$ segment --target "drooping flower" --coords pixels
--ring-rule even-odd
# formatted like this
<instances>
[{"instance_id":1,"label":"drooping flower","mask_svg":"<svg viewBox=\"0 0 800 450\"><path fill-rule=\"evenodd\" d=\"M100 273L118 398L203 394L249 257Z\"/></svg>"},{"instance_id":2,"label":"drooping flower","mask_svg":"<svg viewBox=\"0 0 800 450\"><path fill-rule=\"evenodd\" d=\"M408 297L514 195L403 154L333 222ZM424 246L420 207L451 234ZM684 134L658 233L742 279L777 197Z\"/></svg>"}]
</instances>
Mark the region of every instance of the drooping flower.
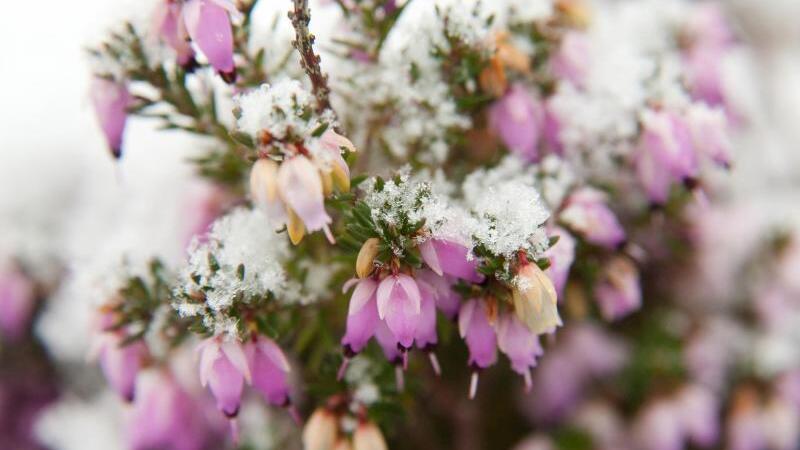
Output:
<instances>
[{"instance_id":1,"label":"drooping flower","mask_svg":"<svg viewBox=\"0 0 800 450\"><path fill-rule=\"evenodd\" d=\"M689 440L694 444L703 448L709 448L718 442L720 432L719 415L719 405L714 393L707 388L700 384L692 384L681 389L675 399L676 407L679 412L683 428Z\"/></svg>"},{"instance_id":2,"label":"drooping flower","mask_svg":"<svg viewBox=\"0 0 800 450\"><path fill-rule=\"evenodd\" d=\"M469 395L473 399L477 390L478 376L478 370L487 368L497 362L497 339L495 331L489 320L486 302L478 299L472 299L463 304L459 313L459 329L461 337L465 340L469 350L469 366L473 369L473 373Z\"/></svg>"},{"instance_id":3,"label":"drooping flower","mask_svg":"<svg viewBox=\"0 0 800 450\"><path fill-rule=\"evenodd\" d=\"M198 348L200 355L200 380L203 387L208 386L216 400L218 408L228 417L235 417L238 413L245 380L250 383L252 379L247 357L241 343L233 340L224 340L220 336L209 338L202 342Z\"/></svg>"},{"instance_id":4,"label":"drooping flower","mask_svg":"<svg viewBox=\"0 0 800 450\"><path fill-rule=\"evenodd\" d=\"M34 283L19 270L15 268L0 268L0 334L7 339L12 341L20 338L28 328L35 305L36 300Z\"/></svg>"},{"instance_id":5,"label":"drooping flower","mask_svg":"<svg viewBox=\"0 0 800 450\"><path fill-rule=\"evenodd\" d=\"M287 378L290 371L288 360L278 345L270 339L262 336L257 336L246 343L244 350L252 379L252 386L261 393L264 398L271 404L277 406L286 406L290 403L289 392L289 387Z\"/></svg>"},{"instance_id":6,"label":"drooping flower","mask_svg":"<svg viewBox=\"0 0 800 450\"><path fill-rule=\"evenodd\" d=\"M194 399L180 387L171 374L158 370L146 370L139 376L136 386L136 399L127 422L127 443L132 450L144 450L156 448L176 450L199 450L207 446L209 438L208 424Z\"/></svg>"},{"instance_id":7,"label":"drooping flower","mask_svg":"<svg viewBox=\"0 0 800 450\"><path fill-rule=\"evenodd\" d=\"M496 327L497 331L497 343L500 350L507 355L511 363L513 370L524 377L526 388L529 391L531 387L531 380L530 369L536 365L536 359L543 354L543 350L540 345L538 337L513 314L507 313L500 317Z\"/></svg>"},{"instance_id":8,"label":"drooping flower","mask_svg":"<svg viewBox=\"0 0 800 450\"><path fill-rule=\"evenodd\" d=\"M566 206L559 215L559 220L565 224L571 229L579 234L590 243L611 249L615 249L625 242L626 236L625 232L615 215L607 205L607 196L602 192L590 187L583 187L573 192L566 201Z\"/></svg>"},{"instance_id":9,"label":"drooping flower","mask_svg":"<svg viewBox=\"0 0 800 450\"><path fill-rule=\"evenodd\" d=\"M679 415L675 410L672 402L668 400L659 400L650 404L639 414L634 425L634 439L638 448L645 450L680 450L684 448L684 436Z\"/></svg>"},{"instance_id":10,"label":"drooping flower","mask_svg":"<svg viewBox=\"0 0 800 450\"><path fill-rule=\"evenodd\" d=\"M726 94L723 83L722 70L724 59L734 42L734 36L721 8L717 2L707 2L693 7L685 32L688 43L683 53L684 62L687 72L688 81L692 97L713 106L724 105L726 98Z\"/></svg>"},{"instance_id":11,"label":"drooping flower","mask_svg":"<svg viewBox=\"0 0 800 450\"><path fill-rule=\"evenodd\" d=\"M455 320L458 314L461 304L461 297L452 287L455 282L451 277L438 275L429 270L422 269L416 272L416 278L421 282L427 283L433 290L435 294L434 299L436 306L443 314L451 320Z\"/></svg>"},{"instance_id":12,"label":"drooping flower","mask_svg":"<svg viewBox=\"0 0 800 450\"><path fill-rule=\"evenodd\" d=\"M519 84L515 84L510 87L503 97L497 100L491 107L489 111L489 119L490 125L498 134L509 150L530 161L537 161L539 157L538 146L541 135L544 116L543 107L528 91L525 87Z\"/></svg>"},{"instance_id":13,"label":"drooping flower","mask_svg":"<svg viewBox=\"0 0 800 450\"><path fill-rule=\"evenodd\" d=\"M438 339L436 325L436 306L434 298L435 294L432 287L426 283L419 281L417 282L420 293L420 314L416 328L414 341L416 346L422 350L429 351L438 343Z\"/></svg>"},{"instance_id":14,"label":"drooping flower","mask_svg":"<svg viewBox=\"0 0 800 450\"><path fill-rule=\"evenodd\" d=\"M469 248L453 240L442 238L431 238L426 240L419 245L420 252L424 261L432 271L441 276L445 274L472 282L477 283L482 281L483 277L477 270L478 262L476 258L469 259Z\"/></svg>"},{"instance_id":15,"label":"drooping flower","mask_svg":"<svg viewBox=\"0 0 800 450\"><path fill-rule=\"evenodd\" d=\"M298 155L287 160L282 163L277 175L278 190L289 212L290 218L292 213L296 214L308 230L313 232L327 227L331 220L324 208L324 198L323 185L318 170L309 159L302 155Z\"/></svg>"},{"instance_id":16,"label":"drooping flower","mask_svg":"<svg viewBox=\"0 0 800 450\"><path fill-rule=\"evenodd\" d=\"M566 32L563 37L558 50L551 60L551 66L553 73L557 78L565 80L580 88L584 85L590 61L590 50L588 37L585 33L574 31Z\"/></svg>"},{"instance_id":17,"label":"drooping flower","mask_svg":"<svg viewBox=\"0 0 800 450\"><path fill-rule=\"evenodd\" d=\"M234 81L236 74L233 57L234 51L234 42L231 18L236 17L240 14L231 0L188 0L183 7L183 15L186 29L192 40L203 53L212 67L228 82Z\"/></svg>"},{"instance_id":18,"label":"drooping flower","mask_svg":"<svg viewBox=\"0 0 800 450\"><path fill-rule=\"evenodd\" d=\"M642 145L644 150L650 152L654 161L658 165L657 169L669 173L675 181L682 182L698 177L699 164L697 154L693 144L692 133L686 119L680 114L674 111L662 110L648 110L642 113L641 121L643 129L642 136Z\"/></svg>"},{"instance_id":19,"label":"drooping flower","mask_svg":"<svg viewBox=\"0 0 800 450\"><path fill-rule=\"evenodd\" d=\"M421 312L421 295L416 281L411 277L405 274L389 275L382 280L377 290L377 306L380 319L385 320L388 327L402 347L409 350L413 344L414 337Z\"/></svg>"},{"instance_id":20,"label":"drooping flower","mask_svg":"<svg viewBox=\"0 0 800 450\"><path fill-rule=\"evenodd\" d=\"M304 450L328 450L332 449L337 439L338 431L338 426L336 416L330 411L325 408L319 408L312 413L303 430L302 437L303 446Z\"/></svg>"},{"instance_id":21,"label":"drooping flower","mask_svg":"<svg viewBox=\"0 0 800 450\"><path fill-rule=\"evenodd\" d=\"M563 297L564 289L570 269L575 257L575 250L576 242L573 236L561 227L554 227L549 234L558 237L558 242L547 251L546 255L550 262L550 266L546 271L547 276L552 280L559 298Z\"/></svg>"},{"instance_id":22,"label":"drooping flower","mask_svg":"<svg viewBox=\"0 0 800 450\"><path fill-rule=\"evenodd\" d=\"M595 295L602 314L605 319L611 321L616 320L625 316L641 307L641 290L639 282L639 272L632 260L624 256L615 256L606 265L603 272L603 279L595 288Z\"/></svg>"},{"instance_id":23,"label":"drooping flower","mask_svg":"<svg viewBox=\"0 0 800 450\"><path fill-rule=\"evenodd\" d=\"M520 320L536 335L550 333L562 324L557 307L557 294L552 282L542 270L534 262L523 266L519 271L514 281L515 287L513 291L513 301L515 313Z\"/></svg>"},{"instance_id":24,"label":"drooping flower","mask_svg":"<svg viewBox=\"0 0 800 450\"><path fill-rule=\"evenodd\" d=\"M694 146L699 154L704 156L719 166L727 168L731 166L731 152L732 144L729 133L727 117L723 111L700 104L692 106L687 113L687 120L690 128Z\"/></svg>"},{"instance_id":25,"label":"drooping flower","mask_svg":"<svg viewBox=\"0 0 800 450\"><path fill-rule=\"evenodd\" d=\"M157 30L158 36L176 52L177 62L182 67L187 70L191 70L196 63L195 58L195 54L189 42L189 35L182 15L183 11L183 3L171 0L162 0L157 6L153 16L153 21L154 29Z\"/></svg>"},{"instance_id":26,"label":"drooping flower","mask_svg":"<svg viewBox=\"0 0 800 450\"><path fill-rule=\"evenodd\" d=\"M345 355L349 357L359 353L367 344L370 338L374 335L380 319L378 315L377 298L378 283L370 278L365 278L358 281L350 300L345 334L342 338L341 343L344 348Z\"/></svg>"},{"instance_id":27,"label":"drooping flower","mask_svg":"<svg viewBox=\"0 0 800 450\"><path fill-rule=\"evenodd\" d=\"M90 95L95 112L110 150L114 158L120 158L122 154L123 135L127 121L127 110L131 103L131 97L126 83L108 79L103 77L95 76L92 82Z\"/></svg>"},{"instance_id":28,"label":"drooping flower","mask_svg":"<svg viewBox=\"0 0 800 450\"><path fill-rule=\"evenodd\" d=\"M353 434L353 450L388 450L387 444L379 428L374 423L367 421L362 421L356 428Z\"/></svg>"},{"instance_id":29,"label":"drooping flower","mask_svg":"<svg viewBox=\"0 0 800 450\"><path fill-rule=\"evenodd\" d=\"M97 358L105 378L115 392L128 402L133 401L134 397L137 376L142 366L147 350L145 344L141 341L136 341L132 343L123 345L125 338L121 333L109 331L96 336L90 355Z\"/></svg>"}]
</instances>

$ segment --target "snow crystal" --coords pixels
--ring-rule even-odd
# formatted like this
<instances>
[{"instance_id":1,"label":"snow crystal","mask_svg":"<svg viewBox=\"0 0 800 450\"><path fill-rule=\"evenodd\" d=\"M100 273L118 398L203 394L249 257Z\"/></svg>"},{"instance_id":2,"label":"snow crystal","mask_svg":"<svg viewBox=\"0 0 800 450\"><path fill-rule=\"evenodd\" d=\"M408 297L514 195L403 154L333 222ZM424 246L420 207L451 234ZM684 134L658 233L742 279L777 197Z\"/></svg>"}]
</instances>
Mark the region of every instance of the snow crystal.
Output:
<instances>
[{"instance_id":1,"label":"snow crystal","mask_svg":"<svg viewBox=\"0 0 800 450\"><path fill-rule=\"evenodd\" d=\"M509 259L521 249L538 256L548 248L548 239L543 226L549 217L549 213L534 185L534 177L524 172L516 176L509 176L510 165L506 164L490 170L478 170L467 177L463 186L465 201L475 216L474 226L472 233L475 240L486 247L492 253Z\"/></svg>"},{"instance_id":2,"label":"snow crystal","mask_svg":"<svg viewBox=\"0 0 800 450\"><path fill-rule=\"evenodd\" d=\"M271 136L280 140L291 137L297 137L304 138L309 136L323 124L332 124L333 120L332 112L326 111L320 118L310 113L314 111L316 101L312 93L297 80L285 78L271 84L263 84L258 88L236 97L235 101L240 113L237 122L238 129L256 138L262 131L268 132Z\"/></svg>"},{"instance_id":3,"label":"snow crystal","mask_svg":"<svg viewBox=\"0 0 800 450\"><path fill-rule=\"evenodd\" d=\"M177 300L173 306L182 316L195 316L205 313L204 324L210 329L223 333L236 333L237 323L224 314L237 300L246 302L272 294L280 301L286 303L300 301L300 290L296 283L288 278L281 263L288 257L289 248L284 237L274 232L266 215L258 209L239 208L214 222L205 244L195 240L190 247L188 264L181 273L180 281L175 293L182 300ZM201 291L205 297L205 304L194 303L190 298Z\"/></svg>"}]
</instances>

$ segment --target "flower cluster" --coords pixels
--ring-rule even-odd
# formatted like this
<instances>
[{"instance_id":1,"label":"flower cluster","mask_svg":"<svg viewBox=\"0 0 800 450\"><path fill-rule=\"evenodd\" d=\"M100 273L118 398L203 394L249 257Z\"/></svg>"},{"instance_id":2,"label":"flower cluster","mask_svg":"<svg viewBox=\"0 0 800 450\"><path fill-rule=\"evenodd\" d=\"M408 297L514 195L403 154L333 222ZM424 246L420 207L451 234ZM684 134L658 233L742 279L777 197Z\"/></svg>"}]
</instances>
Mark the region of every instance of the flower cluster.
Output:
<instances>
[{"instance_id":1,"label":"flower cluster","mask_svg":"<svg viewBox=\"0 0 800 450\"><path fill-rule=\"evenodd\" d=\"M296 80L284 80L272 86L263 85L258 89L237 98L238 117L237 124L239 130L254 139L260 157L251 170L250 181L250 193L255 204L267 211L278 226L285 224L292 242L298 244L307 232L324 230L330 241L334 240L329 228L331 220L324 207L324 199L332 194L334 186L343 193L349 191L350 183L349 167L343 156L347 152L354 152L355 148L349 140L334 131L335 122L331 110L325 110L319 115L315 114L314 97Z\"/></svg>"},{"instance_id":2,"label":"flower cluster","mask_svg":"<svg viewBox=\"0 0 800 450\"><path fill-rule=\"evenodd\" d=\"M542 352L536 335L554 332L561 322L556 306L557 295L552 282L537 264L551 244L542 228L549 217L535 188L520 179L507 180L491 188L481 186L479 180L484 174L476 173L465 181L465 199L461 201L436 193L430 183L411 178L406 170L389 180L375 178L362 183L363 200L354 208L348 228L353 241L362 241L356 263L357 278L345 285L355 284L349 307L347 329L342 341L347 359L361 351L373 335L381 346L387 359L398 365L398 384L402 381L399 365L406 366L407 352L414 346L429 353L435 371L439 372L439 364L432 351L437 343L436 314L437 309L450 318L458 317L459 330L470 351L469 365L477 370L495 364L497 346L510 357L513 366L530 384L529 369ZM470 392L474 397L475 381Z\"/></svg>"}]
</instances>

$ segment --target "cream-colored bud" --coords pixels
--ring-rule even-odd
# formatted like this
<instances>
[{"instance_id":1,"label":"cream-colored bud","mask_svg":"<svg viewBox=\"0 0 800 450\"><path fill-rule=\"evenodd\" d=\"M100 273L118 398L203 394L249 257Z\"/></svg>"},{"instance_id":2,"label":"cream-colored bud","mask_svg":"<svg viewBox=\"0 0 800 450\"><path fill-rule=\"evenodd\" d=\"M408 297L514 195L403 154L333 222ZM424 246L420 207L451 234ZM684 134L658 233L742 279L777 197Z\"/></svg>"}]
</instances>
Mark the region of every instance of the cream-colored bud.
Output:
<instances>
[{"instance_id":1,"label":"cream-colored bud","mask_svg":"<svg viewBox=\"0 0 800 450\"><path fill-rule=\"evenodd\" d=\"M275 201L278 197L277 175L278 171L278 165L275 161L265 158L261 158L255 162L251 170L250 177L250 193L251 197L256 204L263 207Z\"/></svg>"},{"instance_id":2,"label":"cream-colored bud","mask_svg":"<svg viewBox=\"0 0 800 450\"><path fill-rule=\"evenodd\" d=\"M333 181L331 172L320 170L320 178L322 183L323 191L323 196L328 197L333 193Z\"/></svg>"},{"instance_id":3,"label":"cream-colored bud","mask_svg":"<svg viewBox=\"0 0 800 450\"><path fill-rule=\"evenodd\" d=\"M304 237L305 233L305 225L301 219L291 208L287 208L288 215L287 230L291 241L294 245L298 245Z\"/></svg>"},{"instance_id":4,"label":"cream-colored bud","mask_svg":"<svg viewBox=\"0 0 800 450\"><path fill-rule=\"evenodd\" d=\"M331 172L332 179L336 187L342 192L349 192L351 186L350 181L349 175L345 169L341 166L337 164L333 164Z\"/></svg>"},{"instance_id":5,"label":"cream-colored bud","mask_svg":"<svg viewBox=\"0 0 800 450\"><path fill-rule=\"evenodd\" d=\"M333 448L333 450L353 450L353 447L349 439L345 438L340 438L336 443Z\"/></svg>"},{"instance_id":6,"label":"cream-colored bud","mask_svg":"<svg viewBox=\"0 0 800 450\"><path fill-rule=\"evenodd\" d=\"M362 422L357 428L353 434L353 450L388 450L388 447L384 438L379 428L371 422Z\"/></svg>"},{"instance_id":7,"label":"cream-colored bud","mask_svg":"<svg viewBox=\"0 0 800 450\"><path fill-rule=\"evenodd\" d=\"M536 334L549 333L562 324L557 307L557 294L551 280L536 264L528 264L520 269L515 280L516 287L512 293L515 312L518 318L529 327L532 332Z\"/></svg>"},{"instance_id":8,"label":"cream-colored bud","mask_svg":"<svg viewBox=\"0 0 800 450\"><path fill-rule=\"evenodd\" d=\"M317 408L308 420L303 430L302 436L303 446L304 450L333 450L337 439L338 433L337 421L335 415L326 409L322 408Z\"/></svg>"},{"instance_id":9,"label":"cream-colored bud","mask_svg":"<svg viewBox=\"0 0 800 450\"><path fill-rule=\"evenodd\" d=\"M356 263L356 273L359 278L364 278L370 275L374 266L374 261L379 251L380 240L376 238L369 238L364 243L359 251Z\"/></svg>"}]
</instances>

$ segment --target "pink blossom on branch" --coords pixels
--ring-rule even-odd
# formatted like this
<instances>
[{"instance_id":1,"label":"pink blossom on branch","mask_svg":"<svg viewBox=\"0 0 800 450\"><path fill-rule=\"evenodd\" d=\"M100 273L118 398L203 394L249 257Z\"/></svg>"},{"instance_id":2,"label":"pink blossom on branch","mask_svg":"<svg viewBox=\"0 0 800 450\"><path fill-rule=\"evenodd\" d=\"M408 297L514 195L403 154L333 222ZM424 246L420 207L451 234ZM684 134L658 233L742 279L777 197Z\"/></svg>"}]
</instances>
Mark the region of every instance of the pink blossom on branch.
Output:
<instances>
[{"instance_id":1,"label":"pink blossom on branch","mask_svg":"<svg viewBox=\"0 0 800 450\"><path fill-rule=\"evenodd\" d=\"M95 76L92 82L90 95L95 112L108 146L114 158L120 158L122 154L123 136L128 116L127 110L131 103L132 99L125 82L120 82L101 77Z\"/></svg>"}]
</instances>

